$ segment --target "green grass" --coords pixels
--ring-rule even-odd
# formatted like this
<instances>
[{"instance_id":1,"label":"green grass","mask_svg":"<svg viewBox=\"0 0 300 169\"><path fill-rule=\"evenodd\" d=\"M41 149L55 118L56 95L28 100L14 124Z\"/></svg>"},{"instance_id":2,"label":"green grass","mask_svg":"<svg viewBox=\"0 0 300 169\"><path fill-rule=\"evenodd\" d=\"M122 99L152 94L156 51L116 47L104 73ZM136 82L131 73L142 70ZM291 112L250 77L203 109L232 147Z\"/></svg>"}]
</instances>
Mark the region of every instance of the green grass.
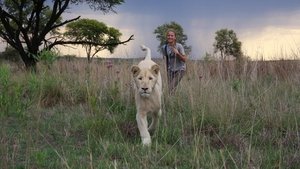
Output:
<instances>
[{"instance_id":1,"label":"green grass","mask_svg":"<svg viewBox=\"0 0 300 169\"><path fill-rule=\"evenodd\" d=\"M246 73L241 76L229 73L226 78L217 71L212 75L209 70L215 69L214 65L198 63L189 65L189 72L182 82L174 96L163 98L163 115L160 121L157 131L153 134L151 147L142 147L136 124L134 100L130 80L129 68L135 61L115 61L113 68L107 68L104 61L95 61L87 69L84 62L59 60L50 68L41 66L36 74L27 73L19 70L15 71L13 66L0 64L0 168L77 168L126 168L130 169L151 168L167 169L172 168L192 169L207 168L285 168L296 169L300 164L300 91L299 66L289 66L293 69L292 73L283 72L282 68L275 63L266 63L263 72L258 72L254 79ZM280 72L273 71L278 67Z\"/></svg>"}]
</instances>

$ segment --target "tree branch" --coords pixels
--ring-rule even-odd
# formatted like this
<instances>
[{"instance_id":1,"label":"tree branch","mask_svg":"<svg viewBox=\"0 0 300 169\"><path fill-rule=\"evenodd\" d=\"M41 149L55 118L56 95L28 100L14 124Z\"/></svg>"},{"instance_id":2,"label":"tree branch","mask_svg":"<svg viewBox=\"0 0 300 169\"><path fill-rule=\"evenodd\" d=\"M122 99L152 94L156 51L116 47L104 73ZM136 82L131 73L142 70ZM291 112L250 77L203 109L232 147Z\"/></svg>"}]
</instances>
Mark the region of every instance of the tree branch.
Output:
<instances>
[{"instance_id":1,"label":"tree branch","mask_svg":"<svg viewBox=\"0 0 300 169\"><path fill-rule=\"evenodd\" d=\"M74 21L79 19L81 16L78 16L78 17L68 20L66 20L63 22L59 24L55 25L52 26L52 30L53 29L57 28L66 24Z\"/></svg>"},{"instance_id":2,"label":"tree branch","mask_svg":"<svg viewBox=\"0 0 300 169\"><path fill-rule=\"evenodd\" d=\"M114 46L122 44L126 44L128 42L132 40L134 40L133 37L135 35L131 35L127 40L120 42L106 43L106 44L94 42L84 41L56 41L49 45L47 48L50 49L57 45L64 45L68 44L73 45L81 45L86 44L86 45L103 46Z\"/></svg>"}]
</instances>

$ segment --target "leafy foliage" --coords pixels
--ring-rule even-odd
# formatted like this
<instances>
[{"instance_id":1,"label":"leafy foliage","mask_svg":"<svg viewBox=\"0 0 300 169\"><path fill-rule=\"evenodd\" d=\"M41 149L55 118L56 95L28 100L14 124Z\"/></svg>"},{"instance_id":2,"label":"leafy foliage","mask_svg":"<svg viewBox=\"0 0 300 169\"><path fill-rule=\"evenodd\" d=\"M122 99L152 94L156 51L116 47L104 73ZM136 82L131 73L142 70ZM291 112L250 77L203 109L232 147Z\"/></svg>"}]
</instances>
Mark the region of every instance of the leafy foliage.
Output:
<instances>
[{"instance_id":1,"label":"leafy foliage","mask_svg":"<svg viewBox=\"0 0 300 169\"><path fill-rule=\"evenodd\" d=\"M56 61L58 57L58 53L55 52L50 50L44 50L40 52L37 57L38 57L39 62L40 61L50 69L50 66Z\"/></svg>"},{"instance_id":2,"label":"leafy foliage","mask_svg":"<svg viewBox=\"0 0 300 169\"><path fill-rule=\"evenodd\" d=\"M13 116L18 118L21 117L25 116L24 112L26 111L30 104L30 100L26 99L24 99L23 94L24 94L22 90L22 85L17 83L12 80L12 75L8 67L4 65L3 67L1 64L0 69L0 117L5 116Z\"/></svg>"},{"instance_id":3,"label":"leafy foliage","mask_svg":"<svg viewBox=\"0 0 300 169\"><path fill-rule=\"evenodd\" d=\"M233 56L236 58L240 58L242 57L242 53L241 48L242 44L238 39L236 33L232 30L224 29L222 29L216 32L215 43L213 44L215 52L215 53L220 52L221 54L221 60L226 59L227 56Z\"/></svg>"},{"instance_id":4,"label":"leafy foliage","mask_svg":"<svg viewBox=\"0 0 300 169\"><path fill-rule=\"evenodd\" d=\"M112 27L108 27L105 23L92 19L82 19L75 21L66 25L66 32L63 34L68 38L72 40L77 41L78 41L82 40L90 42L95 42L99 44L119 43L121 39L119 39L122 34L116 29ZM110 51L112 53L116 47L117 45L102 46L91 44L82 44L86 51L88 60L90 60L99 52L106 49Z\"/></svg>"},{"instance_id":5,"label":"leafy foliage","mask_svg":"<svg viewBox=\"0 0 300 169\"><path fill-rule=\"evenodd\" d=\"M181 25L173 21L172 22L163 24L164 25L159 26L154 30L154 34L156 34L156 39L160 41L160 43L158 47L158 51L160 51L162 46L166 43L166 33L168 29L172 29L175 30L176 36L176 38L177 42L182 44L187 54L191 52L191 46L187 46L186 42L188 38L186 34L185 35L183 29Z\"/></svg>"},{"instance_id":6,"label":"leafy foliage","mask_svg":"<svg viewBox=\"0 0 300 169\"><path fill-rule=\"evenodd\" d=\"M71 0L71 3L75 4L79 4L84 3L88 4L91 9L101 11L105 13L111 12L109 11L115 12L113 8L117 5L122 5L120 4L124 3L124 0Z\"/></svg>"}]
</instances>

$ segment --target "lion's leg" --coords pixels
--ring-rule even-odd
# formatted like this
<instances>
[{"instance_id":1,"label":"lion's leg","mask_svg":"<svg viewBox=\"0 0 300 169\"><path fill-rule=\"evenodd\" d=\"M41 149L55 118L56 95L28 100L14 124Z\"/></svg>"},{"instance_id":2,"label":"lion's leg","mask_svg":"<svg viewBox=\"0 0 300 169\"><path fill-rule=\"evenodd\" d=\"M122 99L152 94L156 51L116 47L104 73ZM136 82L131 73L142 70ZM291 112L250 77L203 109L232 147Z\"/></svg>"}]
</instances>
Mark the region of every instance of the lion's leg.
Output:
<instances>
[{"instance_id":1,"label":"lion's leg","mask_svg":"<svg viewBox=\"0 0 300 169\"><path fill-rule=\"evenodd\" d=\"M159 118L160 117L162 113L161 114L161 109L156 113L154 113L152 117L152 121L149 128L147 129L151 132L153 132L156 128L158 124Z\"/></svg>"},{"instance_id":2,"label":"lion's leg","mask_svg":"<svg viewBox=\"0 0 300 169\"><path fill-rule=\"evenodd\" d=\"M146 114L138 113L137 112L136 118L138 127L142 141L143 145L149 145L151 144L151 140L150 133L149 134L147 127L148 129L148 125L147 116Z\"/></svg>"}]
</instances>

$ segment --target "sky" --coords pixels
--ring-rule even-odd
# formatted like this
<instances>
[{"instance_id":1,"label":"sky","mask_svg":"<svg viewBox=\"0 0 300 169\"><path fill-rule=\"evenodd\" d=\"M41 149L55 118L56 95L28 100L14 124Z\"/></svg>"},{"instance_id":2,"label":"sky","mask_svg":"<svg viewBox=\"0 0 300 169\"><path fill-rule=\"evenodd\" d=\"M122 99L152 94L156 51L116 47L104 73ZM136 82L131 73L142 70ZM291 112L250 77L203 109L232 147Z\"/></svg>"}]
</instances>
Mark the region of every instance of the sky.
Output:
<instances>
[{"instance_id":1,"label":"sky","mask_svg":"<svg viewBox=\"0 0 300 169\"><path fill-rule=\"evenodd\" d=\"M154 31L158 26L174 21L182 26L184 31L188 38L187 45L192 45L192 52L189 57L195 59L201 59L207 53L213 53L213 45L216 31L225 28L234 30L242 44L243 53L253 59L278 59L300 57L300 0L294 0L215 0L125 0L125 3L115 7L116 13L111 12L105 15L99 11L94 11L83 5L72 7L69 12L64 18L71 18L79 15L83 18L97 19L98 21L106 23L109 26L119 29L122 34L121 40L127 40L132 35L134 35L134 41L130 41L127 45L119 45L113 54L106 52L102 52L97 55L104 57L124 57L129 58L144 57L139 46L143 44L151 48L153 57L161 57L161 54L157 51L159 43L155 36ZM84 51L77 49L66 49L67 53L73 53L77 55L85 55Z\"/></svg>"},{"instance_id":2,"label":"sky","mask_svg":"<svg viewBox=\"0 0 300 169\"><path fill-rule=\"evenodd\" d=\"M300 0L126 0L123 4L116 6L114 9L116 13L111 12L104 15L101 11L95 11L91 9L86 5L71 6L67 13L63 13L63 19L70 19L79 16L83 18L95 19L119 30L123 34L120 40L126 40L132 35L134 35L134 40L127 43L127 45L119 45L113 54L106 52L101 52L97 55L101 57L116 57L135 58L144 57L144 53L140 49L140 45L143 44L151 48L153 57L161 57L161 53L157 52L159 43L155 36L154 31L157 27L173 21L181 25L188 38L186 42L188 46L192 46L192 51L188 58L195 59L201 59L207 53L213 54L213 45L216 31L225 28L234 30L238 38L242 43L242 50L245 55L249 56L253 59L276 59L300 57ZM84 50L77 47L71 48L60 48L61 54L74 54L78 56L85 56L86 54Z\"/></svg>"}]
</instances>

